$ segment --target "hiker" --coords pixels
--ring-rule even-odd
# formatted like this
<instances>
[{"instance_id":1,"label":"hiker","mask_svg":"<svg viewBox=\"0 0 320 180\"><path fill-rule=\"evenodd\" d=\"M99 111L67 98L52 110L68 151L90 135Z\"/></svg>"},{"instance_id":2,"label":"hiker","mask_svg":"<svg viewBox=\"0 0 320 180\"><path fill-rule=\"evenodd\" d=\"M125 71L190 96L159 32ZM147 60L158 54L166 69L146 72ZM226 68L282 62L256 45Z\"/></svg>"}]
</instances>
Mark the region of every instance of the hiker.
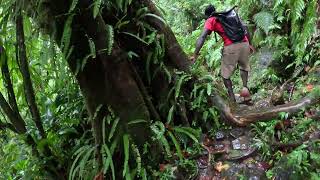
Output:
<instances>
[{"instance_id":1,"label":"hiker","mask_svg":"<svg viewBox=\"0 0 320 180\"><path fill-rule=\"evenodd\" d=\"M208 5L205 10L206 20L205 24L204 29L201 35L198 39L196 44L196 48L192 57L190 58L193 63L197 58L202 47L205 41L207 36L214 32L220 35L224 42L223 54L221 66L221 75L223 79L224 85L226 86L229 96L233 102L236 102L235 96L233 92L232 82L230 79L236 68L238 64L240 68L240 73L243 84L243 88L241 92L241 96L244 97L244 102L248 102L251 100L249 91L247 86L248 76L249 70L250 72L249 57L250 51L254 51L254 49L249 43L249 39L250 37L246 26L244 26L238 16L234 10L235 7L228 11L223 13L216 13L214 5Z\"/></svg>"}]
</instances>

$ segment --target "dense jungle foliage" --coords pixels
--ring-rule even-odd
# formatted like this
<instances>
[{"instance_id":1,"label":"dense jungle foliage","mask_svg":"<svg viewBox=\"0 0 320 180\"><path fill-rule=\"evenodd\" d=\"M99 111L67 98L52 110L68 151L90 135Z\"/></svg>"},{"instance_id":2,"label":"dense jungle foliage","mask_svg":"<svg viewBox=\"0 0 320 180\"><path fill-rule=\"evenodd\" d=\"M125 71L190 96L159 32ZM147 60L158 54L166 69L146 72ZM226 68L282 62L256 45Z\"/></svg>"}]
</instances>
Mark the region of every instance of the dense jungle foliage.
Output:
<instances>
[{"instance_id":1,"label":"dense jungle foliage","mask_svg":"<svg viewBox=\"0 0 320 180\"><path fill-rule=\"evenodd\" d=\"M221 154L209 148L208 141L216 138L218 132L229 132L241 125L251 134L255 155L241 159L241 163L260 161L264 174L257 179L320 179L320 19L320 3L316 0L228 0L221 1L201 0L11 0L0 0L0 57L1 62L0 105L0 179L201 179L248 179L253 175L242 169L232 174L223 172L238 166L221 159ZM249 29L256 52L250 56L251 71L248 85L256 107L240 114L236 125L225 120L225 110L230 104L219 73L223 46L222 40L211 35L205 44L197 61L192 65L188 57L194 52L195 44L203 29L205 20L204 8L213 3L220 12L237 5L238 13ZM232 78L236 94L242 89L238 71ZM263 115L275 110L277 115L266 119ZM206 160L205 168L199 162L204 156ZM262 114L251 119L256 111ZM233 110L237 119L238 110ZM297 106L298 112L291 113ZM201 169L207 169L204 176ZM262 103L268 104L265 108Z\"/></svg>"}]
</instances>

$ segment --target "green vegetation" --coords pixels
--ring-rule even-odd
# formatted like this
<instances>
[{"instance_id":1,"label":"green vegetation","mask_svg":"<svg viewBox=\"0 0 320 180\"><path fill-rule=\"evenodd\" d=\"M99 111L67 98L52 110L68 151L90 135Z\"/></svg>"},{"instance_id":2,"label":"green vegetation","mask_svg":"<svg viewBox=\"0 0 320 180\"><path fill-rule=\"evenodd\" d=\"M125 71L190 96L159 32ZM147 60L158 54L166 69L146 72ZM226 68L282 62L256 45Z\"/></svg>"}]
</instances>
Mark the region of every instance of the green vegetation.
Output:
<instances>
[{"instance_id":1,"label":"green vegetation","mask_svg":"<svg viewBox=\"0 0 320 180\"><path fill-rule=\"evenodd\" d=\"M267 119L249 119L258 109L248 110L238 116L236 108L230 105L231 113L238 125L246 126L253 135L254 144L263 162L267 162L270 166L266 171L267 178L284 177L289 174L291 179L320 179L320 125L319 116L320 78L319 3L315 0L273 0L230 0L222 1L188 0L136 0L90 0L86 1L70 0L0 0L0 57L1 62L0 89L0 179L188 179L195 179L199 174L198 159L207 151L203 137L213 137L221 130L228 131L237 125L229 122L227 97L219 73L223 43L220 38L216 41L213 34L206 42L197 61L193 65L188 58L194 52L196 40L202 32L205 20L202 10L212 2L220 12L238 4L240 17L248 25L256 52L251 57L252 70L250 74L249 87L257 106L263 101L275 105L288 103L292 111L289 100L312 105L301 108L297 113L280 112ZM217 163L219 155L208 152L209 165ZM238 72L232 77L235 84L235 93L241 89ZM261 117L272 111L272 107L259 106ZM239 179L246 179L245 175L239 174Z\"/></svg>"}]
</instances>

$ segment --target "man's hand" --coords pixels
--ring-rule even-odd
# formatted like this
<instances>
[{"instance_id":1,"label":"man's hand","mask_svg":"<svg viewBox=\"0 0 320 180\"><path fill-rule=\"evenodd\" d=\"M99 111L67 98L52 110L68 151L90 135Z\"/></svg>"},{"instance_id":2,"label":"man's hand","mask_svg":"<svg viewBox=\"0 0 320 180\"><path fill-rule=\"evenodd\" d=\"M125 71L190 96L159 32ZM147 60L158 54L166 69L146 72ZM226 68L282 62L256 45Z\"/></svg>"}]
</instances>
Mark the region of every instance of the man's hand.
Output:
<instances>
[{"instance_id":1,"label":"man's hand","mask_svg":"<svg viewBox=\"0 0 320 180\"><path fill-rule=\"evenodd\" d=\"M198 57L198 55L194 55L190 57L190 59L192 63L193 64L196 60Z\"/></svg>"},{"instance_id":2,"label":"man's hand","mask_svg":"<svg viewBox=\"0 0 320 180\"><path fill-rule=\"evenodd\" d=\"M251 54L256 52L255 48L251 45L249 45L250 51Z\"/></svg>"}]
</instances>

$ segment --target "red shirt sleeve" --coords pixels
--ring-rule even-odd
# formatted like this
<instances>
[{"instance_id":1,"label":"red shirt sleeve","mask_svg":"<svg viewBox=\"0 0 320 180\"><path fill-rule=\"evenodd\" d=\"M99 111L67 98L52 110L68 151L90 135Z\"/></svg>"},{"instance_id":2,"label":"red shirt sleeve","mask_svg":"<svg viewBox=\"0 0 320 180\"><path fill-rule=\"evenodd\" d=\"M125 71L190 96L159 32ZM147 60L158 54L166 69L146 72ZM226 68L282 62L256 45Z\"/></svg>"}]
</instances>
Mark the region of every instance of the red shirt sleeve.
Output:
<instances>
[{"instance_id":1,"label":"red shirt sleeve","mask_svg":"<svg viewBox=\"0 0 320 180\"><path fill-rule=\"evenodd\" d=\"M216 19L214 17L210 17L212 18L207 19L205 23L205 29L207 29L211 31L215 31L215 29Z\"/></svg>"}]
</instances>

